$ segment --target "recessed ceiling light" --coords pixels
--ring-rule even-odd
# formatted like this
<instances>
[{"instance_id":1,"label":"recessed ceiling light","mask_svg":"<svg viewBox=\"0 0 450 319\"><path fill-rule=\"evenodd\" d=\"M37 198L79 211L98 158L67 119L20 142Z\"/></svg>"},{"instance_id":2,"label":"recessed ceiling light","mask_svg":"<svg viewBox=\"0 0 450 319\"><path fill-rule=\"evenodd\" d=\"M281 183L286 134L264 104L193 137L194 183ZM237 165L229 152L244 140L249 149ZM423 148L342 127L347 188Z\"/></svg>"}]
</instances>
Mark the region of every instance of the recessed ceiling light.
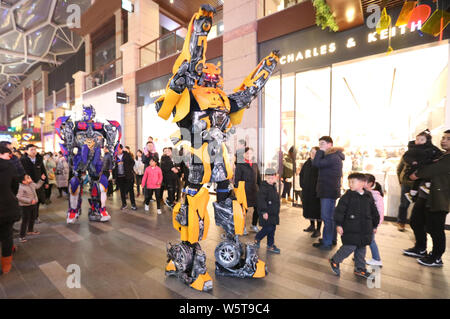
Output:
<instances>
[{"instance_id":1,"label":"recessed ceiling light","mask_svg":"<svg viewBox=\"0 0 450 319\"><path fill-rule=\"evenodd\" d=\"M174 2L174 0L170 0L170 3L173 4Z\"/></svg>"},{"instance_id":2,"label":"recessed ceiling light","mask_svg":"<svg viewBox=\"0 0 450 319\"><path fill-rule=\"evenodd\" d=\"M347 9L346 12L346 16L347 22L352 22L354 20L356 12L354 7Z\"/></svg>"}]
</instances>

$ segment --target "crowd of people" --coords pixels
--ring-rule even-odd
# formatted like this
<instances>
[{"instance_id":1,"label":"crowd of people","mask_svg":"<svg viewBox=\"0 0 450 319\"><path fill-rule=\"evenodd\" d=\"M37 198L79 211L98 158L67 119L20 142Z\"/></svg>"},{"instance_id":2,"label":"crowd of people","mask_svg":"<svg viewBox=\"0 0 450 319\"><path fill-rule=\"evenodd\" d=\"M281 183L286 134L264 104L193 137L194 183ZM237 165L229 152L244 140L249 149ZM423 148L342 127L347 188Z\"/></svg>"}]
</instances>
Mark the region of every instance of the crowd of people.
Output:
<instances>
[{"instance_id":1,"label":"crowd of people","mask_svg":"<svg viewBox=\"0 0 450 319\"><path fill-rule=\"evenodd\" d=\"M333 273L340 275L339 264L353 253L355 264L355 275L369 277L365 265L382 266L381 255L374 237L384 217L383 189L372 174L357 172L348 175L349 189L342 195L344 149L333 146L333 138L324 135L305 157L306 161L301 167L295 167L295 150L293 146L283 158L283 168L281 172L271 168L266 168L263 179L252 149L242 139L235 154L233 181L236 188L244 181L248 207L252 214L249 230L255 233L254 244L258 249L263 238L267 236L267 251L278 254L282 251L275 244L275 230L280 221L280 206L290 200L292 184L302 191L293 194L301 198L303 215L310 223L304 231L319 239L313 246L323 251L330 251L337 245L339 233L342 245L329 260ZM414 205L410 222L416 241L414 247L403 250L404 255L416 257L421 265L442 267L442 255L445 250L445 221L450 202L450 130L446 130L442 138L440 149L432 144L430 132L424 131L408 144L408 149L403 155L397 170L401 186L402 198L398 218L398 229L404 232L406 223L406 211L410 203ZM14 149L10 142L0 142L0 191L3 195L0 200L0 238L2 250L2 273L10 272L14 241L14 232L18 233L19 242L23 243L40 234L34 225L40 223L39 214L40 205L51 205L52 186L56 185L60 197L68 198L68 182L72 175L69 165L61 152L38 154L36 146L30 144L21 151ZM150 136L144 148L133 154L128 146L119 145L116 157L104 147L102 174L108 177L108 196L119 190L123 210L128 210L127 199L131 204L131 210L137 210L136 197L144 196L143 212L151 211L150 202L156 202L156 214L162 214L161 207L162 202L171 210L179 200L189 175L189 150L183 147L179 150L165 147L160 157ZM428 254L426 249L427 231L433 240L433 250ZM366 249L369 245L372 259L366 261ZM277 187L278 179L282 182L283 191L278 194ZM246 225L244 232L245 237L249 235ZM21 220L20 228L13 226Z\"/></svg>"}]
</instances>

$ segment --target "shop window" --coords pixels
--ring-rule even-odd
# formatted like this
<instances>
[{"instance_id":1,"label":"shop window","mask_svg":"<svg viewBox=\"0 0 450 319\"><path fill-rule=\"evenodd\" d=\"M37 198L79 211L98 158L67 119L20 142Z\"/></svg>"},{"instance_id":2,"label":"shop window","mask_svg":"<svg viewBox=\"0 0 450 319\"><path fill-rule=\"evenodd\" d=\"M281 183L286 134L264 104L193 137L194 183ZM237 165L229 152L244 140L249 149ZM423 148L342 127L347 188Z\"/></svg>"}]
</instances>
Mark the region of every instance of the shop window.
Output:
<instances>
[{"instance_id":1,"label":"shop window","mask_svg":"<svg viewBox=\"0 0 450 319\"><path fill-rule=\"evenodd\" d=\"M281 75L273 74L266 84L264 90L264 115L262 128L261 132L264 139L263 156L263 168L264 170L269 167L274 168L279 172L280 166L280 158L281 154L280 150L281 128L281 100L280 102L281 94Z\"/></svg>"},{"instance_id":2,"label":"shop window","mask_svg":"<svg viewBox=\"0 0 450 319\"><path fill-rule=\"evenodd\" d=\"M414 139L416 134L427 128L431 130L435 145L439 146L439 141L444 130L446 89L440 90L447 83L448 53L448 45L444 45L421 49L349 63L333 66L332 79L333 84L332 95L331 135L335 141L335 145L344 147L346 156L344 164L344 188L348 188L346 175L352 171L358 171L373 174L385 191L385 215L396 217L400 200L400 187L396 173L396 168L409 140Z\"/></svg>"},{"instance_id":3,"label":"shop window","mask_svg":"<svg viewBox=\"0 0 450 319\"><path fill-rule=\"evenodd\" d=\"M116 40L114 35L107 40L105 41L96 48L93 51L93 70L97 70L103 66L115 60L115 52L116 54L115 42Z\"/></svg>"},{"instance_id":4,"label":"shop window","mask_svg":"<svg viewBox=\"0 0 450 319\"><path fill-rule=\"evenodd\" d=\"M266 16L288 8L292 6L300 3L305 1L307 0L260 0L259 7L260 16Z\"/></svg>"}]
</instances>

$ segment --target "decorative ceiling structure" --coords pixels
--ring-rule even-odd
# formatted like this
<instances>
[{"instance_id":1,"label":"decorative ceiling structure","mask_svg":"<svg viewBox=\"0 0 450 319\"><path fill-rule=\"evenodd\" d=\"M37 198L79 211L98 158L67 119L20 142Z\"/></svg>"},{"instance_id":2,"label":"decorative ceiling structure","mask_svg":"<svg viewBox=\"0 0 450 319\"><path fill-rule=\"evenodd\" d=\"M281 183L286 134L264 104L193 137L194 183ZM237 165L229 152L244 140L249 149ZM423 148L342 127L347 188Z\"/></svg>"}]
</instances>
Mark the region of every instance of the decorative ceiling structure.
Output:
<instances>
[{"instance_id":1,"label":"decorative ceiling structure","mask_svg":"<svg viewBox=\"0 0 450 319\"><path fill-rule=\"evenodd\" d=\"M68 27L69 23L73 23L74 14L78 13L82 14L91 4L91 0L0 0L0 102L10 94L39 63L46 63L56 67L79 50L83 43L83 39Z\"/></svg>"}]
</instances>

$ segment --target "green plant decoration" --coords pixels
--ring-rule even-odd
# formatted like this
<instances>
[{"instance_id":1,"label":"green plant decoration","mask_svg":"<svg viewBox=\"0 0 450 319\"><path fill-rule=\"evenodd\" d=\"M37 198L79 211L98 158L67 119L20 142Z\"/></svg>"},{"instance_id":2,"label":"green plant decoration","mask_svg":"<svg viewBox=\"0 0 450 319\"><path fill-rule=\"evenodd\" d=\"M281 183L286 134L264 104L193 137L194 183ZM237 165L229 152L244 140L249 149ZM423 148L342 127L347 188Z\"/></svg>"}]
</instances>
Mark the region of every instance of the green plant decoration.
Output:
<instances>
[{"instance_id":1,"label":"green plant decoration","mask_svg":"<svg viewBox=\"0 0 450 319\"><path fill-rule=\"evenodd\" d=\"M339 28L331 12L330 8L327 3L323 0L313 0L313 4L316 10L316 25L322 28L322 30L328 27L332 31L336 32L340 29Z\"/></svg>"}]
</instances>

